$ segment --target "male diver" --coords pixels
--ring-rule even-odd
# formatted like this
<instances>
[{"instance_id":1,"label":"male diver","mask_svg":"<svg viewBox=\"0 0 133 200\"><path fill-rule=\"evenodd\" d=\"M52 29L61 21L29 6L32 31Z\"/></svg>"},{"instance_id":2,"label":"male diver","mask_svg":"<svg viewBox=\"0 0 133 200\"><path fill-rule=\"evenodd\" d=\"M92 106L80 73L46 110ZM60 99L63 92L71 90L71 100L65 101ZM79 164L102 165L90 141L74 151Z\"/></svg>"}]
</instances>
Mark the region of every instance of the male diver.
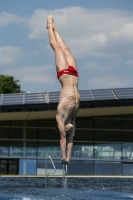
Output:
<instances>
[{"instance_id":1,"label":"male diver","mask_svg":"<svg viewBox=\"0 0 133 200\"><path fill-rule=\"evenodd\" d=\"M47 24L46 28L48 29L49 41L49 42L55 53L55 60L56 64L57 76L61 84L62 88L61 93L60 91L59 103L57 109L56 121L57 123L56 131L60 134L60 144L61 152L62 156L61 163L66 165L69 163L73 144L73 139L75 132L76 127L75 124L75 119L79 108L80 96L78 90L78 84L79 80L78 69L76 63L76 62L73 56L70 52L68 48L59 34L55 25L55 23L53 18L50 14L47 19Z\"/></svg>"}]
</instances>

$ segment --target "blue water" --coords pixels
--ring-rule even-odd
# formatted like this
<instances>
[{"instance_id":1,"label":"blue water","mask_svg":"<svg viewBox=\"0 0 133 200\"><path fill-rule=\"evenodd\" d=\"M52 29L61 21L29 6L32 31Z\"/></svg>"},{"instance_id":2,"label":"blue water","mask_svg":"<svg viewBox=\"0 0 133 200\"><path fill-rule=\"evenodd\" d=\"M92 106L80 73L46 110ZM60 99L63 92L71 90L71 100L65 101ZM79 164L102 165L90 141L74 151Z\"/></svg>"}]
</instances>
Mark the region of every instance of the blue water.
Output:
<instances>
[{"instance_id":1,"label":"blue water","mask_svg":"<svg viewBox=\"0 0 133 200\"><path fill-rule=\"evenodd\" d=\"M46 178L48 179L42 178L2 178L1 176L0 181L0 200L80 200L116 200L128 200L133 199L133 179L121 178L123 179L109 178Z\"/></svg>"}]
</instances>

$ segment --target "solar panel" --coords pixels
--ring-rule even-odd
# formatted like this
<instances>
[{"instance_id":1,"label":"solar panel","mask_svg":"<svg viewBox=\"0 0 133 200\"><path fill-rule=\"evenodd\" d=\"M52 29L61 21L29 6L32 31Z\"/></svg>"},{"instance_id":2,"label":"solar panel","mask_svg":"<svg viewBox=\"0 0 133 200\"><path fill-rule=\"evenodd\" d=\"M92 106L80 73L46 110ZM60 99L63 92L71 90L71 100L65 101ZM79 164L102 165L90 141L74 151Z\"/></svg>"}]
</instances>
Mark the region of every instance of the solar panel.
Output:
<instances>
[{"instance_id":1,"label":"solar panel","mask_svg":"<svg viewBox=\"0 0 133 200\"><path fill-rule=\"evenodd\" d=\"M17 93L19 94L3 94L2 105L13 105L16 104L14 105L19 104L23 104L23 94L21 93Z\"/></svg>"},{"instance_id":2,"label":"solar panel","mask_svg":"<svg viewBox=\"0 0 133 200\"><path fill-rule=\"evenodd\" d=\"M80 100L83 101L90 101L94 100L94 98L90 90L81 90L79 91L80 95Z\"/></svg>"},{"instance_id":3,"label":"solar panel","mask_svg":"<svg viewBox=\"0 0 133 200\"><path fill-rule=\"evenodd\" d=\"M117 89L113 89L116 94L117 95L119 99L130 99L128 98L132 99L133 97L133 88L115 88Z\"/></svg>"},{"instance_id":4,"label":"solar panel","mask_svg":"<svg viewBox=\"0 0 133 200\"><path fill-rule=\"evenodd\" d=\"M49 97L49 102L51 103L55 103L59 102L59 100L60 92L50 92L48 93Z\"/></svg>"},{"instance_id":5,"label":"solar panel","mask_svg":"<svg viewBox=\"0 0 133 200\"><path fill-rule=\"evenodd\" d=\"M60 92L58 91L56 92L49 92L31 93L25 93L7 94L0 94L0 105L13 105L32 104L51 103L58 103L59 101ZM88 90L81 90L79 91L80 95L80 101L86 102L98 100L107 100L126 99L133 99L133 88L117 88L115 89L106 89Z\"/></svg>"},{"instance_id":6,"label":"solar panel","mask_svg":"<svg viewBox=\"0 0 133 200\"><path fill-rule=\"evenodd\" d=\"M102 89L100 90L91 90L93 97L94 95L94 100L108 100L111 99L109 100L115 99L113 100L117 99L115 94L114 94L113 90L109 89Z\"/></svg>"},{"instance_id":7,"label":"solar panel","mask_svg":"<svg viewBox=\"0 0 133 200\"><path fill-rule=\"evenodd\" d=\"M0 106L2 104L2 100L3 94L0 94Z\"/></svg>"},{"instance_id":8,"label":"solar panel","mask_svg":"<svg viewBox=\"0 0 133 200\"><path fill-rule=\"evenodd\" d=\"M80 100L84 101L88 101L93 100L93 95L92 97L91 91L87 90L81 90L79 91L80 95ZM60 92L50 92L48 93L50 102L58 102L59 100L59 98Z\"/></svg>"},{"instance_id":9,"label":"solar panel","mask_svg":"<svg viewBox=\"0 0 133 200\"><path fill-rule=\"evenodd\" d=\"M29 104L34 103L46 103L45 94L47 93L25 93L24 103L27 104L28 104L31 103Z\"/></svg>"}]
</instances>

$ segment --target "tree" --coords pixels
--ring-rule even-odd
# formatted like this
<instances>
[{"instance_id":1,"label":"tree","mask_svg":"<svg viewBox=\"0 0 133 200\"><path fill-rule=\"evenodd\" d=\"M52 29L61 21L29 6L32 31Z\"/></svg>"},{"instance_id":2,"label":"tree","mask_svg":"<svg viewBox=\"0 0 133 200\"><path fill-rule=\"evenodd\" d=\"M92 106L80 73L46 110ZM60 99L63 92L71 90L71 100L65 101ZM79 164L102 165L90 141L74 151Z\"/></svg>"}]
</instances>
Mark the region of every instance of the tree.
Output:
<instances>
[{"instance_id":1,"label":"tree","mask_svg":"<svg viewBox=\"0 0 133 200\"><path fill-rule=\"evenodd\" d=\"M19 83L18 85L19 80L15 80L13 76L4 75L0 75L0 93L19 93L21 92L20 87Z\"/></svg>"}]
</instances>

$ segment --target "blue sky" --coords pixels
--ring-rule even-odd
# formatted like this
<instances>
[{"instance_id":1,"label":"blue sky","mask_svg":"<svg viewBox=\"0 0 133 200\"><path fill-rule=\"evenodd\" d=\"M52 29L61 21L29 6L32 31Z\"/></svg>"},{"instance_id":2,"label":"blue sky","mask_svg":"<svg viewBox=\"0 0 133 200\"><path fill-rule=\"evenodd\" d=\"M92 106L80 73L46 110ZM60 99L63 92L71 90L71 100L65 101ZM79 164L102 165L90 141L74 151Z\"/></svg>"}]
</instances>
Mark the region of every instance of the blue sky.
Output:
<instances>
[{"instance_id":1,"label":"blue sky","mask_svg":"<svg viewBox=\"0 0 133 200\"><path fill-rule=\"evenodd\" d=\"M48 15L53 14L58 30L76 59L78 66L80 78L79 89L94 89L126 87L133 87L133 0L69 0L65 1L57 0L0 0L0 74L11 75L20 81L22 91L32 92L59 91L61 87L56 76L54 54L48 43L48 36L46 26L46 20Z\"/></svg>"}]
</instances>

